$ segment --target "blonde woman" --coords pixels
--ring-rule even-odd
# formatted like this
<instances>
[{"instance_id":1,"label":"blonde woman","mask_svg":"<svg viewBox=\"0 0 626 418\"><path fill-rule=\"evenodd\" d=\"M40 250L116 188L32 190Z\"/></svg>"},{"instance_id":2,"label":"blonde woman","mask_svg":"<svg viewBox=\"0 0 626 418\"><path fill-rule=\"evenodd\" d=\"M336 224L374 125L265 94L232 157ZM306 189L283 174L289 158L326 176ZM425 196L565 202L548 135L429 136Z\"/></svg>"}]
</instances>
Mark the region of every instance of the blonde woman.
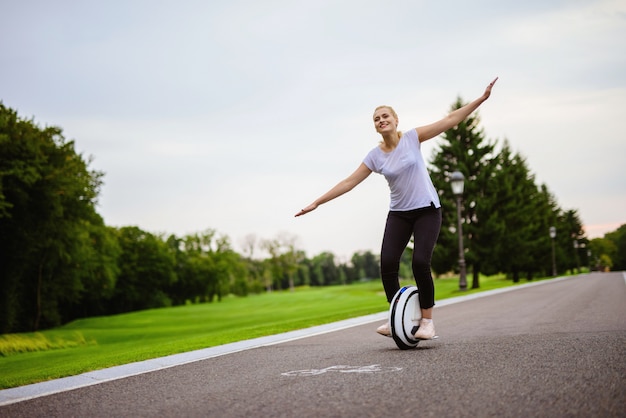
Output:
<instances>
[{"instance_id":1,"label":"blonde woman","mask_svg":"<svg viewBox=\"0 0 626 418\"><path fill-rule=\"evenodd\" d=\"M374 110L373 120L375 129L382 137L380 144L369 152L355 171L309 205L298 212L295 216L301 216L353 189L373 172L383 175L387 180L390 190L390 207L383 237L380 260L381 277L388 303L400 288L398 272L401 256L412 235L414 239L412 268L418 290L422 317L415 339L431 339L436 335L433 321L434 287L431 271L431 258L440 230L442 217L440 201L429 174L421 152L421 143L435 137L457 125L465 119L490 97L492 88L498 79L496 77L487 87L481 96L468 104L452 112L442 119L433 123L415 128L403 133L398 130L399 119L395 111L389 106L380 106ZM378 327L377 332L385 336L392 336L388 322Z\"/></svg>"}]
</instances>

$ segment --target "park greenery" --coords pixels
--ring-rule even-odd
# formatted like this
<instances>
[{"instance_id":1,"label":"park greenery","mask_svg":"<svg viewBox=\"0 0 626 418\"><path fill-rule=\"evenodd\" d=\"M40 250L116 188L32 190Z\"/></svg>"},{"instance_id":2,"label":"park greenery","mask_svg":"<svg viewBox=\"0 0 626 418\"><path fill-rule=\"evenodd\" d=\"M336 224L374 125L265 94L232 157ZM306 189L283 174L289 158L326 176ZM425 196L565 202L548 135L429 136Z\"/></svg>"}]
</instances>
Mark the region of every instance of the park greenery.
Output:
<instances>
[{"instance_id":1,"label":"park greenery","mask_svg":"<svg viewBox=\"0 0 626 418\"><path fill-rule=\"evenodd\" d=\"M42 127L0 103L0 334L34 331L56 327L77 319L172 306L181 306L223 301L227 297L242 297L305 286L313 287L351 284L378 277L378 258L370 252L355 252L348 262L338 262L334 254L326 252L310 257L296 245L297 238L283 233L267 240L248 235L243 254L234 251L230 239L214 228L183 236L150 233L135 226L109 227L97 212L96 205L105 174L90 168L92 160L76 152L73 140L67 140L59 127ZM626 224L603 238L588 240L576 210L560 208L546 185L537 184L523 157L515 152L507 141L487 140L479 124L478 113L444 134L430 162L433 180L440 193L444 214L443 226L433 259L433 272L438 279L458 270L456 201L449 191L450 173L459 169L467 179L462 211L465 255L473 289L481 288L480 276L501 274L513 282L552 275L553 263L559 274L587 267L597 269L626 268ZM409 248L404 254L400 272L405 279L411 276ZM552 225L558 230L553 242L548 232ZM459 97L451 109L460 107L463 102ZM268 256L254 257L260 250Z\"/></svg>"}]
</instances>

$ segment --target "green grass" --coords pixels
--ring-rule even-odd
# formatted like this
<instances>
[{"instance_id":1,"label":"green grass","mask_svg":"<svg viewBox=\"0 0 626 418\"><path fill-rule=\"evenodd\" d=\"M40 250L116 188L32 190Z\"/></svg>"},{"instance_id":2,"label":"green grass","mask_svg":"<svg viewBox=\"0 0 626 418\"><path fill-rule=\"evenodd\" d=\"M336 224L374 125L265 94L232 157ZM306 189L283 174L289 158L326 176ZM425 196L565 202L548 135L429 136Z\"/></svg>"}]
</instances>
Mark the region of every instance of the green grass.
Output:
<instances>
[{"instance_id":1,"label":"green grass","mask_svg":"<svg viewBox=\"0 0 626 418\"><path fill-rule=\"evenodd\" d=\"M318 288L298 288L294 292L280 291L242 298L228 297L219 302L142 311L118 315L77 320L58 328L35 333L0 335L0 389L4 389L77 374L118 365L275 334L384 311L388 309L380 281L349 285ZM511 281L499 277L481 277L481 289L459 292L457 278L435 279L437 300L512 285Z\"/></svg>"}]
</instances>

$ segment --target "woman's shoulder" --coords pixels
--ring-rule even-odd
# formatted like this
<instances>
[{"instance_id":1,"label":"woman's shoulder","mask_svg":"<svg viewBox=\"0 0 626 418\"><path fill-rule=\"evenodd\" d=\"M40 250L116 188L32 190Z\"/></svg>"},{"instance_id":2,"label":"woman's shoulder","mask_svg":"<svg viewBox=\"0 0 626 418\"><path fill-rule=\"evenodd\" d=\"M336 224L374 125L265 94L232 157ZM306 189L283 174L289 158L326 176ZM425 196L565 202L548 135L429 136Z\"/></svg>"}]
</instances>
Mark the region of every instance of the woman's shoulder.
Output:
<instances>
[{"instance_id":1,"label":"woman's shoulder","mask_svg":"<svg viewBox=\"0 0 626 418\"><path fill-rule=\"evenodd\" d=\"M402 143L404 148L405 147L413 148L416 147L421 148L421 146L419 138L416 129L412 129L405 132L404 132L400 140L400 143Z\"/></svg>"},{"instance_id":2,"label":"woman's shoulder","mask_svg":"<svg viewBox=\"0 0 626 418\"><path fill-rule=\"evenodd\" d=\"M411 129L405 132L403 132L401 140L403 138L409 139L413 139L418 140L418 136L417 131L414 127L414 129Z\"/></svg>"},{"instance_id":3,"label":"woman's shoulder","mask_svg":"<svg viewBox=\"0 0 626 418\"><path fill-rule=\"evenodd\" d=\"M363 161L368 168L374 172L378 172L379 166L384 162L385 158L385 154L380 148L380 146L376 146L369 151L366 155Z\"/></svg>"},{"instance_id":4,"label":"woman's shoulder","mask_svg":"<svg viewBox=\"0 0 626 418\"><path fill-rule=\"evenodd\" d=\"M366 156L368 158L377 158L383 154L384 154L384 152L379 145L376 146L370 149Z\"/></svg>"}]
</instances>

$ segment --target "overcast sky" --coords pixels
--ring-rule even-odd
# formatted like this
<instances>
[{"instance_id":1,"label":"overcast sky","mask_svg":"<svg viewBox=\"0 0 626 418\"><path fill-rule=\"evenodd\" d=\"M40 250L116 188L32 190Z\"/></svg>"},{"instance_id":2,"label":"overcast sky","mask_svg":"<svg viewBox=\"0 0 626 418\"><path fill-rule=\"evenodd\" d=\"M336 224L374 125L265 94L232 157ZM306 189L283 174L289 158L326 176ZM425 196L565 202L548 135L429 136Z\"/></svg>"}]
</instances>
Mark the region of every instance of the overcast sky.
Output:
<instances>
[{"instance_id":1,"label":"overcast sky","mask_svg":"<svg viewBox=\"0 0 626 418\"><path fill-rule=\"evenodd\" d=\"M78 152L94 157L90 167L105 173L98 209L108 226L137 226L149 232L182 235L213 229L229 238L238 252L245 237L253 234L259 240L291 235L309 257L328 250L346 259L357 250L378 252L390 197L384 177L373 174L353 191L301 218L293 215L354 170L379 140L370 118L376 105L390 104L398 111L402 131L443 118L459 95L466 102L478 97L493 77L500 76L490 99L480 107L481 127L488 139L509 141L513 150L524 156L538 184L546 184L564 210L576 209L591 239L626 224L626 185L624 120L626 116L626 3L622 0L464 1L297 0L57 1L20 0L0 2L0 100L26 118L34 118L38 124L60 126L66 138L75 140ZM440 139L433 139L422 146L428 160Z\"/></svg>"}]
</instances>

